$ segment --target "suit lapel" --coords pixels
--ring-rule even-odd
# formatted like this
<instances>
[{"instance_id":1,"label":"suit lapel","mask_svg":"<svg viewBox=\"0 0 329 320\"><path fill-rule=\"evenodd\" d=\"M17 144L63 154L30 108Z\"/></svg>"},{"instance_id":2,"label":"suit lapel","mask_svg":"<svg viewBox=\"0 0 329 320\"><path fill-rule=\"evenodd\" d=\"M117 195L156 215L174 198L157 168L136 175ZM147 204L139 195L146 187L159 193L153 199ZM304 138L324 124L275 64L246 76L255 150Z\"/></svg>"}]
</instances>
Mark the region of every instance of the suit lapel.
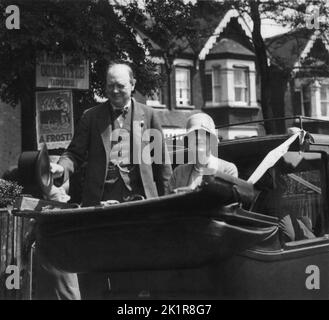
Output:
<instances>
[{"instance_id":1,"label":"suit lapel","mask_svg":"<svg viewBox=\"0 0 329 320\"><path fill-rule=\"evenodd\" d=\"M108 102L102 106L101 112L100 112L97 120L98 122L98 127L103 143L106 154L107 164L109 160L109 156L111 148L111 138L112 128L111 119L110 106Z\"/></svg>"},{"instance_id":2,"label":"suit lapel","mask_svg":"<svg viewBox=\"0 0 329 320\"><path fill-rule=\"evenodd\" d=\"M142 140L145 129L147 129L146 117L143 109L141 105L133 100L133 117L132 115L133 123L133 162L139 164L140 172L146 198L154 198L158 197L157 187L154 182L153 172L151 164L146 164L142 156L142 152L147 142L143 142ZM143 156L150 156L148 153Z\"/></svg>"},{"instance_id":3,"label":"suit lapel","mask_svg":"<svg viewBox=\"0 0 329 320\"><path fill-rule=\"evenodd\" d=\"M145 120L144 122L145 115L143 110L138 103L133 100L133 110L131 120L132 120L133 136L133 163L136 163L141 164L141 154L142 140L143 132L145 129Z\"/></svg>"}]
</instances>

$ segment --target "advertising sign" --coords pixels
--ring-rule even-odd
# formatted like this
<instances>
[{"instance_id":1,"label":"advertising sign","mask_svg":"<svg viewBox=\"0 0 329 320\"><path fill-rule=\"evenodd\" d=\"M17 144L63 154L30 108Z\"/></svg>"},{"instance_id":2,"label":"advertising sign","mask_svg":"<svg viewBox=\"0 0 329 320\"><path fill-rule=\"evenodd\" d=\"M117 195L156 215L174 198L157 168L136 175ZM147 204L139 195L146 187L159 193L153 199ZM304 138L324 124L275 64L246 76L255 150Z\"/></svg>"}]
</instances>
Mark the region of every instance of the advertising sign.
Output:
<instances>
[{"instance_id":1,"label":"advertising sign","mask_svg":"<svg viewBox=\"0 0 329 320\"><path fill-rule=\"evenodd\" d=\"M89 90L89 64L87 60L84 60L81 64L77 65L73 65L69 63L71 59L67 55L51 56L44 53L38 55L36 63L36 87L43 88L61 88L78 89Z\"/></svg>"},{"instance_id":2,"label":"advertising sign","mask_svg":"<svg viewBox=\"0 0 329 320\"><path fill-rule=\"evenodd\" d=\"M74 129L73 118L73 109L72 92L69 90L63 90L59 91L48 91L36 92L36 118L37 134L38 150L44 142L47 144L48 149L66 148L69 144L73 136Z\"/></svg>"}]
</instances>

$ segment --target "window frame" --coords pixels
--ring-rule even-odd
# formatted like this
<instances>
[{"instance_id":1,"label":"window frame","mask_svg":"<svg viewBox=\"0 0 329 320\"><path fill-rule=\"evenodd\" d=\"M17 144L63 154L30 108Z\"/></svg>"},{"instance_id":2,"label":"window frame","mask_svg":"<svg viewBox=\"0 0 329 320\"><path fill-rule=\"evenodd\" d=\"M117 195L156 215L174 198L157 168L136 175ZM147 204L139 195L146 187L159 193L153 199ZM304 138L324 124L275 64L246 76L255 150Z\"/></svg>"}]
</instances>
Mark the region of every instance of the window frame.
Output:
<instances>
[{"instance_id":1,"label":"window frame","mask_svg":"<svg viewBox=\"0 0 329 320\"><path fill-rule=\"evenodd\" d=\"M205 71L205 75L207 76L211 75L211 86L212 100L208 100L206 99L205 103L211 103L215 105L223 102L223 84L222 69L221 65L214 65L211 70L207 70ZM219 84L215 84L215 72L218 71L219 73ZM220 88L220 95L219 93L220 98L217 102L216 100L216 88ZM211 88L207 88L207 90L209 89Z\"/></svg>"},{"instance_id":2,"label":"window frame","mask_svg":"<svg viewBox=\"0 0 329 320\"><path fill-rule=\"evenodd\" d=\"M321 117L329 117L329 84L322 84L320 90L320 97L321 113ZM326 100L322 100L322 91L324 87L326 90ZM326 114L323 114L323 109L322 107L323 103L326 103Z\"/></svg>"},{"instance_id":3,"label":"window frame","mask_svg":"<svg viewBox=\"0 0 329 320\"><path fill-rule=\"evenodd\" d=\"M248 66L233 65L233 81L234 101L235 104L244 105L250 105L250 71ZM243 71L243 73L245 80L245 84L244 86L240 85L236 85L236 79L235 72L237 71ZM240 89L244 90L244 92L245 100L237 100L236 89Z\"/></svg>"},{"instance_id":4,"label":"window frame","mask_svg":"<svg viewBox=\"0 0 329 320\"><path fill-rule=\"evenodd\" d=\"M189 67L177 65L175 68L175 102L176 108L191 108L193 107L192 102L192 83L191 74L192 76L191 68ZM182 90L187 90L188 94L187 99L185 100L182 99L183 104L179 103L178 94L177 77L177 71L182 71L187 72L187 81L188 87L185 89Z\"/></svg>"},{"instance_id":5,"label":"window frame","mask_svg":"<svg viewBox=\"0 0 329 320\"><path fill-rule=\"evenodd\" d=\"M223 88L222 69L220 65L218 66L214 66L212 70L212 83L213 101L211 101L215 104L220 103L223 101L223 92L222 94ZM218 71L219 73L219 80L220 84L215 84L215 72ZM219 101L216 101L216 88L220 87L219 96Z\"/></svg>"}]
</instances>

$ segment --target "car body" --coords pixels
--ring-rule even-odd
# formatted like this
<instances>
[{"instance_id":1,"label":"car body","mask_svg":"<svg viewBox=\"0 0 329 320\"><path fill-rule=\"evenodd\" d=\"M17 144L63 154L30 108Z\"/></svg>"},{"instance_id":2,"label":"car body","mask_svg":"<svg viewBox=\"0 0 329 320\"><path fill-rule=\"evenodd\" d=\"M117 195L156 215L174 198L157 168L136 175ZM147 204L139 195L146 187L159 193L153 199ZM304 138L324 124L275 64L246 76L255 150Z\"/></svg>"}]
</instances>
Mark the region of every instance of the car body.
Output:
<instances>
[{"instance_id":1,"label":"car body","mask_svg":"<svg viewBox=\"0 0 329 320\"><path fill-rule=\"evenodd\" d=\"M329 299L329 196L328 175L329 135L309 134L290 145L288 152L275 164L253 188L257 191L249 203L221 203L220 194L207 189L201 189L191 193L165 196L158 199L115 205L111 207L76 208L45 212L16 210L15 215L36 219L38 223L38 241L48 259L60 268L72 272L104 272L123 280L115 293L116 298L138 298L140 292L147 292L146 297L168 299ZM237 164L241 181L247 180L268 153L289 139L290 135L282 134L223 141L219 146L219 157ZM282 225L286 217L291 217L293 234L285 234ZM308 230L308 235L297 233L294 223L303 231ZM226 189L238 184L237 180L225 184ZM177 149L186 155L187 150Z\"/></svg>"}]
</instances>

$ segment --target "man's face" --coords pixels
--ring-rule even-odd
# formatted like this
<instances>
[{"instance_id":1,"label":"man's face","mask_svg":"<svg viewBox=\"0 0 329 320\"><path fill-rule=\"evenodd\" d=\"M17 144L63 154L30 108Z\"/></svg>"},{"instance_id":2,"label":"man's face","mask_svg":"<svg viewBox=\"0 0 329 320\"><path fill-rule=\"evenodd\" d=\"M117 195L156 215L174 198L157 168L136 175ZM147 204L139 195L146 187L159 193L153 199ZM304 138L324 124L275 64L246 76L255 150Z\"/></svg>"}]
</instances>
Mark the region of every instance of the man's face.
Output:
<instances>
[{"instance_id":1,"label":"man's face","mask_svg":"<svg viewBox=\"0 0 329 320\"><path fill-rule=\"evenodd\" d=\"M129 72L128 68L122 65L113 65L109 70L107 77L107 86L106 90L110 101L112 105L119 108L123 108L130 101L132 93L134 89L135 85L135 80L130 78Z\"/></svg>"}]
</instances>

